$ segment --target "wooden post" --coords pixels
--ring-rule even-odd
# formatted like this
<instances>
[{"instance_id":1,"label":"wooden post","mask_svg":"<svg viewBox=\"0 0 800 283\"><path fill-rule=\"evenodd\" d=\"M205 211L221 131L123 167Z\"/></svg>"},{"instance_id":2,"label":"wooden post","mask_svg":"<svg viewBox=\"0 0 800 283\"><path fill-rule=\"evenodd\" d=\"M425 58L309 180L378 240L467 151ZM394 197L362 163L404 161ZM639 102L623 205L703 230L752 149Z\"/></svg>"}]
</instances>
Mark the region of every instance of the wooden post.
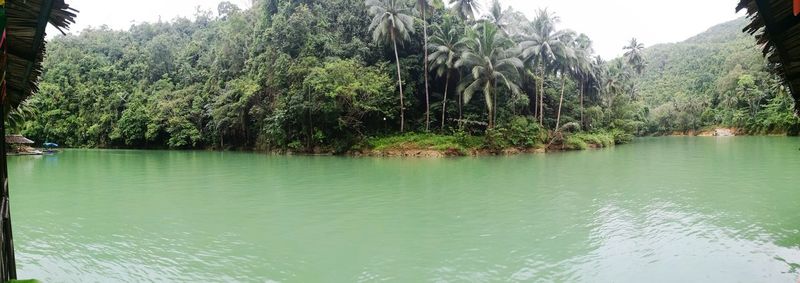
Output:
<instances>
[{"instance_id":1,"label":"wooden post","mask_svg":"<svg viewBox=\"0 0 800 283\"><path fill-rule=\"evenodd\" d=\"M5 124L5 120L7 109L6 82L6 62L7 57L6 26L5 1L0 0L0 31L3 35L0 39L0 115L0 133L2 136L0 143L0 187L0 218L0 280L5 281L17 278L16 274L15 259L13 244L13 236L11 224L9 200L8 177L5 134L6 134Z\"/></svg>"}]
</instances>

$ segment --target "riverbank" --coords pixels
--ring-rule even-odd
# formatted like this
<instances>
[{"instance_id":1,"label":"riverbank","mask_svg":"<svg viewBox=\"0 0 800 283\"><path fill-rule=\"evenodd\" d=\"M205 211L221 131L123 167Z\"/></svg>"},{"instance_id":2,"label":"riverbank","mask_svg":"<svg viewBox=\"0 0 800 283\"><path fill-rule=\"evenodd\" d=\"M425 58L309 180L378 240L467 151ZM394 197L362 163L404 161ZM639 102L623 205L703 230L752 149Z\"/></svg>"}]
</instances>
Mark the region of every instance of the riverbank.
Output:
<instances>
[{"instance_id":1,"label":"riverbank","mask_svg":"<svg viewBox=\"0 0 800 283\"><path fill-rule=\"evenodd\" d=\"M748 130L743 128L731 127L724 127L718 126L716 127L707 127L697 130L677 131L661 134L667 136L690 136L707 137L716 136L720 137L741 136L797 136L798 134L796 129L784 130L780 129L772 130Z\"/></svg>"},{"instance_id":2,"label":"riverbank","mask_svg":"<svg viewBox=\"0 0 800 283\"><path fill-rule=\"evenodd\" d=\"M746 131L738 128L728 127L709 127L701 129L697 130L677 131L670 132L666 136L696 136L700 137L721 136L734 136L747 135Z\"/></svg>"},{"instance_id":3,"label":"riverbank","mask_svg":"<svg viewBox=\"0 0 800 283\"><path fill-rule=\"evenodd\" d=\"M510 141L505 137L457 135L447 135L412 133L367 139L363 144L348 152L347 155L356 156L403 157L447 157L501 155L534 154L559 151L583 150L610 147L632 141L632 136L609 132L596 132L594 133L573 133L550 135L544 138L524 142Z\"/></svg>"}]
</instances>

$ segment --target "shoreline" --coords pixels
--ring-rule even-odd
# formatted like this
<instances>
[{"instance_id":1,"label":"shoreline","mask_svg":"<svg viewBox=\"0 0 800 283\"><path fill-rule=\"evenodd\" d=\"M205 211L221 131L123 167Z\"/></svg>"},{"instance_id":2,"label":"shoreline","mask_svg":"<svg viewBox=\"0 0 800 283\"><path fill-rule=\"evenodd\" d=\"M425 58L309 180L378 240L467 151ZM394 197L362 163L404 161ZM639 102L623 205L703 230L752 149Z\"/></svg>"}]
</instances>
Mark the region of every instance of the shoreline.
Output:
<instances>
[{"instance_id":1,"label":"shoreline","mask_svg":"<svg viewBox=\"0 0 800 283\"><path fill-rule=\"evenodd\" d=\"M477 148L450 148L438 149L431 147L421 147L409 146L379 149L369 148L358 148L339 153L317 148L317 151L296 151L284 149L275 150L252 148L227 149L223 150L212 148L184 149L152 148L120 148L86 147L64 148L65 149L126 150L161 151L198 151L255 153L271 155L300 156L328 156L351 157L375 157L398 158L439 158L462 157L503 156L509 156L535 154L546 154L576 151L605 149L634 142L629 142L606 145L598 143L586 143L587 148L570 148L564 144L554 144L549 147L542 145L526 148L510 147L502 149ZM742 134L738 131L736 135L725 136L709 134L709 130L701 131L675 132L667 134L659 134L647 136L637 136L637 138L680 137L704 137L708 138L715 137L771 137L790 136L786 134ZM9 154L9 156L29 156L22 154Z\"/></svg>"}]
</instances>

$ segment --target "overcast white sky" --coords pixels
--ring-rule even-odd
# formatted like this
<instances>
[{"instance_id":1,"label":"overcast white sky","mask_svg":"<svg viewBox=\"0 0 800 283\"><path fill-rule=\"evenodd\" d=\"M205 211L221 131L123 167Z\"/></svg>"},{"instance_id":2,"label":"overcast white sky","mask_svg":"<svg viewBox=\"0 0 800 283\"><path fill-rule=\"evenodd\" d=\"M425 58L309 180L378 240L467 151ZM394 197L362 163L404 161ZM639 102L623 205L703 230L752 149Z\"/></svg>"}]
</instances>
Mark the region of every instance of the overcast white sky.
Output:
<instances>
[{"instance_id":1,"label":"overcast white sky","mask_svg":"<svg viewBox=\"0 0 800 283\"><path fill-rule=\"evenodd\" d=\"M561 28L568 28L588 34L594 41L596 51L608 60L621 54L621 49L631 37L636 37L648 46L655 44L680 41L699 33L718 23L734 19L739 16L734 13L738 0L554 0L501 0L504 6L513 6L515 10L522 11L531 18L537 9L546 7L558 14L562 21ZM215 12L219 0L138 0L134 6L121 1L97 0L66 0L70 5L80 11L76 22L71 31L79 31L90 26L98 27L105 24L114 29L126 29L133 23L162 20L166 21L179 16L192 16L198 6ZM248 7L252 0L228 0L244 8Z\"/></svg>"}]
</instances>

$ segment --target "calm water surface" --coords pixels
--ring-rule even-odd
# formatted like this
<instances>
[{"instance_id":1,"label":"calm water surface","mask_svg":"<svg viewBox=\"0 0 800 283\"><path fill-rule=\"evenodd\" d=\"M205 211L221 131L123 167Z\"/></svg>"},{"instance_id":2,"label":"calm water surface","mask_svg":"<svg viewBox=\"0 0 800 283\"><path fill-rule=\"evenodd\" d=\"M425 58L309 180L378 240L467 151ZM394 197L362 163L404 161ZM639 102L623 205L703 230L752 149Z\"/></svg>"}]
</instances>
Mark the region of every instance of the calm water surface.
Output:
<instances>
[{"instance_id":1,"label":"calm water surface","mask_svg":"<svg viewBox=\"0 0 800 283\"><path fill-rule=\"evenodd\" d=\"M266 156L262 154L202 152L70 150L51 157L11 157L10 166L14 229L20 277L56 282L124 281L329 282L387 281L408 282L442 281L459 282L511 281L604 282L798 282L800 270L800 140L791 138L741 138L652 138L611 149L543 155L447 159L400 159Z\"/></svg>"}]
</instances>

